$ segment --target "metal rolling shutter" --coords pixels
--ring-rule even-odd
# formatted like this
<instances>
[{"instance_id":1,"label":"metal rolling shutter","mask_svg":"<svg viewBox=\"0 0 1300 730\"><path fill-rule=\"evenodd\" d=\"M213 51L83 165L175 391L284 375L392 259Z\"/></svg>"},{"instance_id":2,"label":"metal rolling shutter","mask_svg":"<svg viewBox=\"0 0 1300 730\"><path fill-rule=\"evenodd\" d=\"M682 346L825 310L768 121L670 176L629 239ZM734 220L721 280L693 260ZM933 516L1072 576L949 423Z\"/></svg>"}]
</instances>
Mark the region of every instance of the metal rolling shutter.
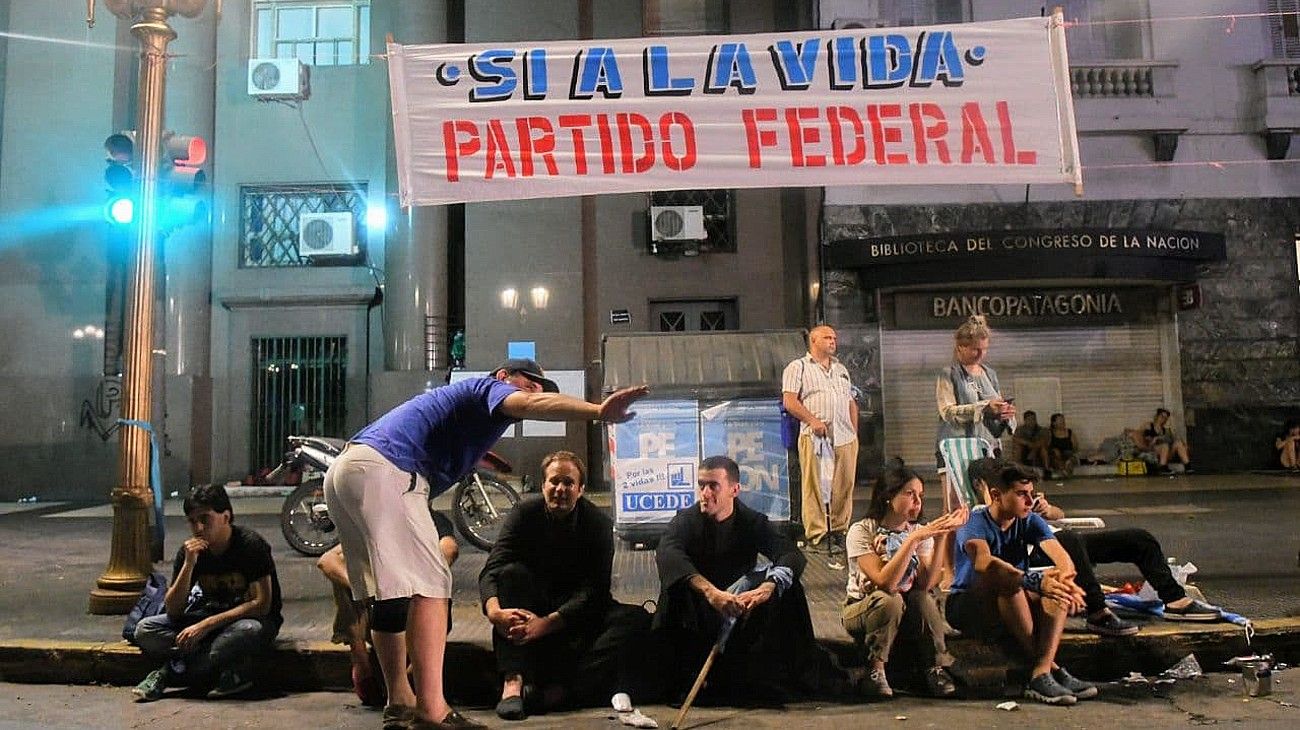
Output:
<instances>
[{"instance_id":1,"label":"metal rolling shutter","mask_svg":"<svg viewBox=\"0 0 1300 730\"><path fill-rule=\"evenodd\" d=\"M1045 427L1053 411L1064 412L1084 454L1096 448L1102 439L1120 434L1124 428L1144 424L1163 403L1163 380L1158 325L1152 323L1086 328L994 330L988 362L998 373L1004 396L1016 396L1018 380L1025 397L1016 397L1018 411L1034 410ZM883 406L886 456L898 455L913 467L933 469L937 416L934 391L937 372L951 360L953 341L950 330L882 330ZM1059 382L1059 404L1047 396L1053 381Z\"/></svg>"}]
</instances>

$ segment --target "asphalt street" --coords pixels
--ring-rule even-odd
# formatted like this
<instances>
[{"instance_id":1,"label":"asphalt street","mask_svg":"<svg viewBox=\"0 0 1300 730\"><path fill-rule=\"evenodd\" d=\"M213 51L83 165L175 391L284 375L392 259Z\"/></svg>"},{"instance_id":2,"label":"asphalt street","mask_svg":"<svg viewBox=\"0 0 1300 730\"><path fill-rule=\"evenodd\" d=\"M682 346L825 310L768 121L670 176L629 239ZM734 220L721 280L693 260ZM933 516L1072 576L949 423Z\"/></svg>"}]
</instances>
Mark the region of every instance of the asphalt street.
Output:
<instances>
[{"instance_id":1,"label":"asphalt street","mask_svg":"<svg viewBox=\"0 0 1300 730\"><path fill-rule=\"evenodd\" d=\"M1253 728L1293 728L1300 725L1300 697L1295 690L1300 681L1300 669L1276 673L1273 694L1252 699L1243 696L1239 675L1220 673L1175 683L1172 688L1154 691L1150 685L1105 685L1099 698L1067 708L1018 701L1016 711L999 710L995 699L942 701L904 696L887 702L857 705L791 705L784 709L694 708L687 717L685 728L789 728L794 722L801 728L885 727L914 728L986 727L1009 728L1096 728L1103 727L1184 728L1197 725L1234 725ZM21 685L0 683L0 730L43 728L146 728L161 730L204 730L220 728L300 727L377 728L379 712L358 707L351 693L319 692L212 701L170 695L150 705L132 703L128 689L95 686ZM595 709L535 717L508 726L522 728L624 728L608 710ZM666 730L677 713L664 705L639 708ZM504 725L488 708L463 708L466 714L498 728Z\"/></svg>"}]
</instances>

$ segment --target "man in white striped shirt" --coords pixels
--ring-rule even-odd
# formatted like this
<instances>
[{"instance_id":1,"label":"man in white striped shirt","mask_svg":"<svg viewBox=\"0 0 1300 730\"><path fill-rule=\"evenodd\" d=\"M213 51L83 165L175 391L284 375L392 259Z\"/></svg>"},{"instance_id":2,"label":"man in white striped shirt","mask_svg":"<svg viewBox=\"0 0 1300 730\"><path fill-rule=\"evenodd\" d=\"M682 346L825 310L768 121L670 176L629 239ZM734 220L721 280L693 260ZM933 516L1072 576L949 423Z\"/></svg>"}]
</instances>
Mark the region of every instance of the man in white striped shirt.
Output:
<instances>
[{"instance_id":1,"label":"man in white striped shirt","mask_svg":"<svg viewBox=\"0 0 1300 730\"><path fill-rule=\"evenodd\" d=\"M834 328L823 324L813 328L808 334L809 350L807 354L787 365L783 374L783 403L787 411L801 421L798 449L801 473L802 515L806 540L812 547L820 546L827 537L841 545L852 518L853 490L856 476L858 407L853 397L849 373L836 357L837 337ZM834 468L830 504L830 522L828 526L820 485L817 446L823 438L833 450Z\"/></svg>"}]
</instances>

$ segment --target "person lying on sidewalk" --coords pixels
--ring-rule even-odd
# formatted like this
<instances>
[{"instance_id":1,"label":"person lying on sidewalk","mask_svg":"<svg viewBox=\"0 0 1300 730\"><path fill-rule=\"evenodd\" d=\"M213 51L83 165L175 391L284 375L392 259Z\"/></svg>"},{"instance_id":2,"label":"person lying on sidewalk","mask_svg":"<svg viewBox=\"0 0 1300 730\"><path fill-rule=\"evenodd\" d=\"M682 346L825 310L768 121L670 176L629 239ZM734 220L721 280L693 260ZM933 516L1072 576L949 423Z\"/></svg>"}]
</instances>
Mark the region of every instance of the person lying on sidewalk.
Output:
<instances>
[{"instance_id":1,"label":"person lying on sidewalk","mask_svg":"<svg viewBox=\"0 0 1300 730\"><path fill-rule=\"evenodd\" d=\"M369 615L365 604L352 600L351 583L347 573L344 553L340 543L318 558L317 567L331 583L335 607L332 642L349 645L349 655L352 666L351 675L354 691L363 705L382 708L386 702L387 692L382 674L378 669L378 660L370 643ZM440 512L431 512L439 537L438 546L450 567L459 556L459 547L455 539L453 523ZM449 615L448 632L452 629Z\"/></svg>"},{"instance_id":2,"label":"person lying on sidewalk","mask_svg":"<svg viewBox=\"0 0 1300 730\"><path fill-rule=\"evenodd\" d=\"M950 697L957 690L946 668L954 661L946 649L945 622L931 593L950 559L954 532L966 522L969 512L963 507L926 524L920 524L924 486L918 474L897 460L876 477L866 517L850 526L847 544L849 571L846 600L841 617L844 628L866 650L869 668L866 693L884 698L894 696L885 673L895 639L901 634L907 643L915 643L920 653L918 669L923 669L925 684L931 696Z\"/></svg>"},{"instance_id":3,"label":"person lying on sidewalk","mask_svg":"<svg viewBox=\"0 0 1300 730\"><path fill-rule=\"evenodd\" d=\"M807 602L799 579L807 562L793 541L765 517L739 500L740 476L736 462L725 456L711 456L703 460L697 471L696 504L678 511L667 527L655 554L662 593L654 617L654 643L666 651L664 673L671 702L684 698L726 625L735 624L716 660L700 698L733 705L779 706L795 696L847 697L847 678L816 641ZM756 563L760 554L772 564L761 568Z\"/></svg>"},{"instance_id":4,"label":"person lying on sidewalk","mask_svg":"<svg viewBox=\"0 0 1300 730\"><path fill-rule=\"evenodd\" d=\"M1067 705L1098 695L1097 686L1075 678L1054 661L1068 614L1083 608L1083 591L1073 582L1075 566L1042 517L1031 510L1037 471L1000 459L978 459L970 465L970 475L981 474L989 495L988 508L973 510L967 523L958 530L955 548L955 576L946 605L947 620L966 636L998 640L1009 634L1031 665L1030 677L1024 696L1052 705ZM1046 570L1029 570L1028 557L1030 547L1045 551L1054 565Z\"/></svg>"},{"instance_id":5,"label":"person lying on sidewalk","mask_svg":"<svg viewBox=\"0 0 1300 730\"><path fill-rule=\"evenodd\" d=\"M511 510L479 576L480 597L484 613L492 625L493 650L503 683L496 714L507 722L527 719L529 709L547 711L568 707L604 704L618 690L647 700L636 672L644 668L651 617L643 608L615 602L610 592L614 549L613 524L606 512L584 497L585 463L573 452L559 450L543 458L542 496L525 500Z\"/></svg>"},{"instance_id":6,"label":"person lying on sidewalk","mask_svg":"<svg viewBox=\"0 0 1300 730\"><path fill-rule=\"evenodd\" d=\"M1221 612L1190 597L1173 576L1160 543L1149 531L1139 528L1121 528L1077 531L1066 529L1056 532L1056 538L1072 559L1077 572L1074 580L1084 591L1088 631L1102 635L1123 636L1138 633L1138 625L1118 617L1106 606L1104 593L1093 569L1094 564L1123 563L1134 564L1164 602L1164 618L1173 621L1219 621ZM1048 501L1046 495L1036 492L1032 511L1050 521L1066 518L1064 510ZM1046 557L1035 554L1030 561L1031 566L1046 566Z\"/></svg>"},{"instance_id":7,"label":"person lying on sidewalk","mask_svg":"<svg viewBox=\"0 0 1300 730\"><path fill-rule=\"evenodd\" d=\"M148 658L164 663L131 690L139 702L159 700L168 685L183 675L189 682L217 680L208 697L217 698L242 693L251 687L250 671L252 657L267 650L283 623L281 591L269 544L255 531L233 523L233 512L228 495L222 485L204 485L195 488L182 504L192 535L177 552L172 579L164 599L165 613L140 620L135 633L136 642Z\"/></svg>"}]
</instances>

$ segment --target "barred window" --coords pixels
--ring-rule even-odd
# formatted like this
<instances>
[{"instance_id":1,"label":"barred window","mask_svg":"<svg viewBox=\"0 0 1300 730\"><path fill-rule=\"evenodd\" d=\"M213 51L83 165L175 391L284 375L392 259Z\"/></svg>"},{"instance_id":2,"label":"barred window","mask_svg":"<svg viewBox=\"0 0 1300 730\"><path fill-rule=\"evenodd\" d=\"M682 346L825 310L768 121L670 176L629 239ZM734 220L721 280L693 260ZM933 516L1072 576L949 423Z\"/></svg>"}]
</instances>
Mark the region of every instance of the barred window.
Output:
<instances>
[{"instance_id":1,"label":"barred window","mask_svg":"<svg viewBox=\"0 0 1300 730\"><path fill-rule=\"evenodd\" d=\"M241 227L239 268L318 266L357 266L366 260L367 226L363 225L368 186L364 183L349 184L277 185L253 185L240 187ZM356 253L352 255L318 256L310 260L301 255L299 248L300 217L304 213L331 213L350 213Z\"/></svg>"},{"instance_id":2,"label":"barred window","mask_svg":"<svg viewBox=\"0 0 1300 730\"><path fill-rule=\"evenodd\" d=\"M1274 58L1300 58L1300 0L1266 0L1264 11L1271 14L1267 17L1273 54Z\"/></svg>"},{"instance_id":3,"label":"barred window","mask_svg":"<svg viewBox=\"0 0 1300 730\"><path fill-rule=\"evenodd\" d=\"M660 191L651 192L650 206L701 206L703 210L704 226L707 239L696 242L669 242L663 241L653 242L651 254L678 253L689 256L701 253L734 253L737 249L735 222L735 198L733 190L724 189L706 190ZM676 246L682 250L665 250Z\"/></svg>"},{"instance_id":4,"label":"barred window","mask_svg":"<svg viewBox=\"0 0 1300 730\"><path fill-rule=\"evenodd\" d=\"M304 64L322 66L368 64L370 52L370 0L255 0L252 47L254 58L297 58Z\"/></svg>"}]
</instances>

